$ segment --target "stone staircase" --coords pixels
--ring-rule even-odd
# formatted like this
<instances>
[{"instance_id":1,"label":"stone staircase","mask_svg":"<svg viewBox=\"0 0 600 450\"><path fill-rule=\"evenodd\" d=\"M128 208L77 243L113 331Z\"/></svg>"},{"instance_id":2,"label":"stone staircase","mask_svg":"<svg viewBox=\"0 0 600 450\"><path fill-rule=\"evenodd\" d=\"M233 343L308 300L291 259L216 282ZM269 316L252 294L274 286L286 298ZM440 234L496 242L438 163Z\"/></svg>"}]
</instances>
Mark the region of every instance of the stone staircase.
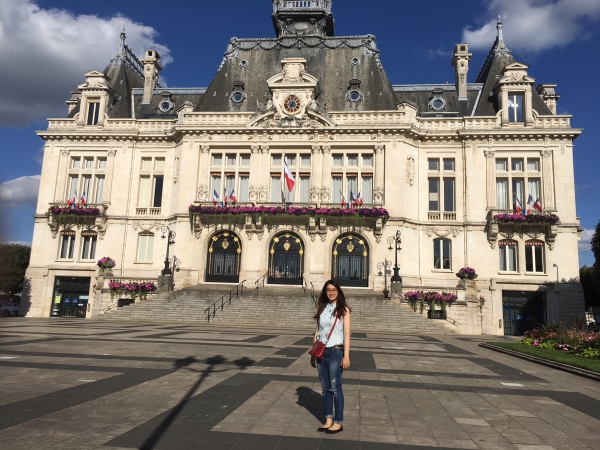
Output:
<instances>
[{"instance_id":1,"label":"stone staircase","mask_svg":"<svg viewBox=\"0 0 600 450\"><path fill-rule=\"evenodd\" d=\"M315 325L314 316L317 308L308 291L296 286L266 286L257 292L246 288L240 298L235 298L235 290L230 305L227 296L222 311L220 301L209 321L205 310L225 293L226 286L218 285L201 285L167 294L155 295L148 299L104 313L103 319L125 321L203 323L260 327L313 329ZM415 334L455 334L457 329L444 320L429 320L413 311L405 305L400 305L384 299L381 293L363 289L344 289L348 304L352 309L352 331L373 332L399 332Z\"/></svg>"}]
</instances>

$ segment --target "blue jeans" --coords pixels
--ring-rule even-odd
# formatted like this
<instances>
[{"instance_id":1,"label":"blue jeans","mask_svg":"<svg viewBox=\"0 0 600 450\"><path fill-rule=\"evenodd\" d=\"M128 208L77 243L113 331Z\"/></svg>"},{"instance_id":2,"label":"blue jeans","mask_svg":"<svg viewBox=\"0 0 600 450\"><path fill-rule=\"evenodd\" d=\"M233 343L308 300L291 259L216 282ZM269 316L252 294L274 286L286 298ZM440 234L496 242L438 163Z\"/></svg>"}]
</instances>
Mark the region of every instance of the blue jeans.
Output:
<instances>
[{"instance_id":1,"label":"blue jeans","mask_svg":"<svg viewBox=\"0 0 600 450\"><path fill-rule=\"evenodd\" d=\"M326 418L334 418L334 422L342 424L343 420L344 398L342 388L342 369L340 365L344 355L343 347L330 347L325 349L323 357L320 361L317 361L317 367L321 383L323 404Z\"/></svg>"}]
</instances>

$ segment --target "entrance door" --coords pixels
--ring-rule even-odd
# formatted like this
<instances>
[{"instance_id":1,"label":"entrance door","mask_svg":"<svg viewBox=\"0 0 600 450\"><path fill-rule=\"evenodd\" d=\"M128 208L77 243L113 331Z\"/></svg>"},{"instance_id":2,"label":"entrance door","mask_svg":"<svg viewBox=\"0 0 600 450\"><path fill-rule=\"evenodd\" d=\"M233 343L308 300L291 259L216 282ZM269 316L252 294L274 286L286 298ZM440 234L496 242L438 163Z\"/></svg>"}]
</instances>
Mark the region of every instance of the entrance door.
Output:
<instances>
[{"instance_id":1,"label":"entrance door","mask_svg":"<svg viewBox=\"0 0 600 450\"><path fill-rule=\"evenodd\" d=\"M368 287L368 247L365 241L359 236L349 234L339 237L335 242L333 247L332 266L332 278L338 281L341 286L345 286Z\"/></svg>"},{"instance_id":2,"label":"entrance door","mask_svg":"<svg viewBox=\"0 0 600 450\"><path fill-rule=\"evenodd\" d=\"M546 320L546 310L545 293L539 292L502 291L503 316L504 328L504 335L521 336L527 331L531 330L538 325L544 324Z\"/></svg>"},{"instance_id":3,"label":"entrance door","mask_svg":"<svg viewBox=\"0 0 600 450\"><path fill-rule=\"evenodd\" d=\"M209 243L206 274L205 281L210 282L239 283L239 277L241 250L241 246L239 238L235 234L228 232L222 232L212 237Z\"/></svg>"},{"instance_id":4,"label":"entrance door","mask_svg":"<svg viewBox=\"0 0 600 450\"><path fill-rule=\"evenodd\" d=\"M55 282L53 300L50 316L55 317L85 318L87 313L90 285L90 277L56 277Z\"/></svg>"},{"instance_id":5,"label":"entrance door","mask_svg":"<svg viewBox=\"0 0 600 450\"><path fill-rule=\"evenodd\" d=\"M304 249L301 239L295 235L290 233L277 235L272 241L270 247L269 263L268 278L267 283L272 284L302 285L303 271L303 261Z\"/></svg>"}]
</instances>

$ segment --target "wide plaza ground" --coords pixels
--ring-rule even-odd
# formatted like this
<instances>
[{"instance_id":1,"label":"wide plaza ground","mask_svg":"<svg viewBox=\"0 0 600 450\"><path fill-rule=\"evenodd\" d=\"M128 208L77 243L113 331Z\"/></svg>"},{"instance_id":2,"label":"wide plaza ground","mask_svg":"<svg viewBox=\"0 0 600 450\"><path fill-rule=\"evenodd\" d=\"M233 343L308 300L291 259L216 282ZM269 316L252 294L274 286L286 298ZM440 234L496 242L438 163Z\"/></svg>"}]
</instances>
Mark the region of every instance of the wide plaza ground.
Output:
<instances>
[{"instance_id":1,"label":"wide plaza ground","mask_svg":"<svg viewBox=\"0 0 600 450\"><path fill-rule=\"evenodd\" d=\"M349 450L453 448L472 449L600 449L600 383L477 347L480 342L499 338L451 336L427 336L353 333L350 370L344 372L345 414L343 433L328 436L315 431L324 419L316 370L310 366L307 351L312 341L310 330L259 329L148 323L130 323L69 319L17 319L0 319L0 448L4 450L23 449L233 449L340 449Z\"/></svg>"}]
</instances>

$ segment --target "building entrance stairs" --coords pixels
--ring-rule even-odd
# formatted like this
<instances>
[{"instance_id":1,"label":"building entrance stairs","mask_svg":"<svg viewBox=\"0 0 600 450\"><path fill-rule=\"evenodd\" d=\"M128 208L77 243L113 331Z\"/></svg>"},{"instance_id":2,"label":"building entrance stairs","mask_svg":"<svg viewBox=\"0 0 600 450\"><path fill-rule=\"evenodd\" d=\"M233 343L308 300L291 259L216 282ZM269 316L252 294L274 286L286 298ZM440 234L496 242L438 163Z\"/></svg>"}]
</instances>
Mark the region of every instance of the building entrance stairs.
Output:
<instances>
[{"instance_id":1,"label":"building entrance stairs","mask_svg":"<svg viewBox=\"0 0 600 450\"><path fill-rule=\"evenodd\" d=\"M310 291L297 286L262 286L257 293L254 289L245 288L243 294L237 299L234 291L229 305L229 295L225 296L223 310L219 300L208 321L206 309L226 293L227 287L220 285L220 289L214 285L205 290L202 285L166 294L159 294L106 313L101 317L110 320L200 323L281 328L295 328L312 329L316 326L313 317L316 312L316 302L311 297ZM381 293L366 289L344 289L348 304L352 309L352 331L373 332L396 332L422 334L453 334L458 331L450 323L440 320L430 320L412 311L409 307L384 299Z\"/></svg>"}]
</instances>

